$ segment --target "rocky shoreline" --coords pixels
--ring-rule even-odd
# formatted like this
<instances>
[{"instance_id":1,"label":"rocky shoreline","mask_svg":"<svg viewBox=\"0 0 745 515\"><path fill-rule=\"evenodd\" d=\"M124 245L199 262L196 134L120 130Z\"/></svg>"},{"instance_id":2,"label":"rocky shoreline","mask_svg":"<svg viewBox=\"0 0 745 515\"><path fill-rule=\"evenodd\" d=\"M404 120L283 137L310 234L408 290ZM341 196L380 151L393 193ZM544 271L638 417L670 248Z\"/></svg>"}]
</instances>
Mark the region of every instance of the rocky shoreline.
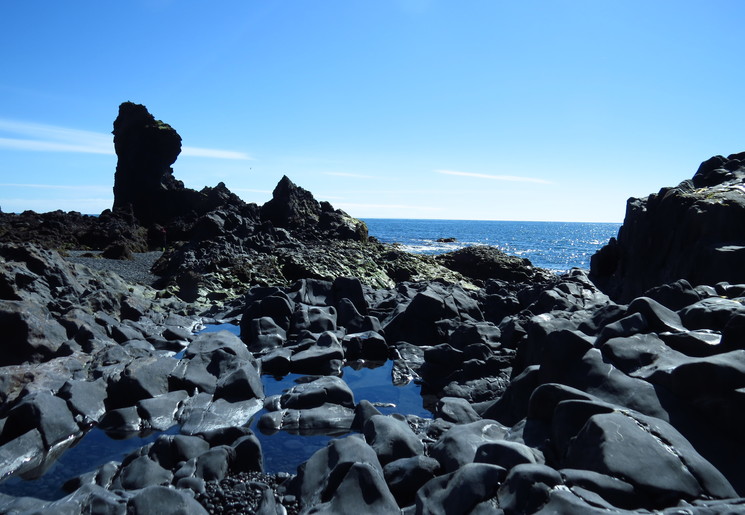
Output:
<instances>
[{"instance_id":1,"label":"rocky shoreline","mask_svg":"<svg viewBox=\"0 0 745 515\"><path fill-rule=\"evenodd\" d=\"M709 283L692 282L680 263L703 262L678 256L689 240L648 252L642 243L667 223L668 213L701 213L706 232L674 232L673 239L727 236L711 249L745 246L743 230L709 225L728 218L718 210L745 205L737 187L745 178L739 155L707 160L691 182L645 199L631 199L620 236L594 257L590 274L577 269L558 277L490 248L472 248L436 258L409 255L368 238L364 225L283 178L270 202L261 207L243 203L222 185L199 192L184 189L171 175L181 141L170 126L154 119L143 106L125 103L115 124L117 165L114 209L96 218L64 213L0 215L0 323L3 351L0 355L0 478L40 476L93 426L117 436L170 429L151 443L65 483L66 496L57 501L0 494L0 513L603 513L745 513L745 474L740 469L745 447L740 438L745 387L744 286L735 265L701 273ZM344 365L391 362L393 385L417 381L431 403L432 417L403 413L383 414L381 407L354 394L341 374ZM277 475L264 472L262 444L248 423L253 420L262 433L339 434L297 468ZM298 377L293 387L278 395L267 395L261 374ZM237 323L240 336L227 331L194 333L200 323Z\"/></svg>"}]
</instances>

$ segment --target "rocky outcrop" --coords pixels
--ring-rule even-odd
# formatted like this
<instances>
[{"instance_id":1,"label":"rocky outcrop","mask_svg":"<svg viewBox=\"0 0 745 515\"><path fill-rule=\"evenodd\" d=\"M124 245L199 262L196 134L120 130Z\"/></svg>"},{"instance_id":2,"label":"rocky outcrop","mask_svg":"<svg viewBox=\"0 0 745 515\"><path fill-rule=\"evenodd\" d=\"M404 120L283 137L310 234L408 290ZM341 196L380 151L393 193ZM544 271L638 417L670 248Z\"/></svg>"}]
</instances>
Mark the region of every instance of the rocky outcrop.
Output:
<instances>
[{"instance_id":1,"label":"rocky outcrop","mask_svg":"<svg viewBox=\"0 0 745 515\"><path fill-rule=\"evenodd\" d=\"M270 200L262 206L245 203L222 183L197 191L186 188L175 178L171 167L180 152L180 137L171 126L154 118L144 106L125 101L113 126L118 161L115 177L113 210L105 210L99 217L59 212L39 214L28 212L18 215L0 213L0 234L4 241L35 242L49 248L101 250L104 259L131 259L134 253L158 250L165 251L152 270L160 279L149 283L161 290L160 296L207 304L218 304L239 295L250 285L288 285L305 278L328 280L352 276L371 286L389 288L398 282L440 279L472 287L488 278L521 281L545 278L544 272L533 269L527 261L507 256L492 248L469 249L440 259L407 253L369 237L366 224L325 202L318 202L310 192L295 184L286 176L279 181Z\"/></svg>"},{"instance_id":2,"label":"rocky outcrop","mask_svg":"<svg viewBox=\"0 0 745 515\"><path fill-rule=\"evenodd\" d=\"M114 123L114 146L118 159L114 185L114 211L131 211L142 224L147 226L155 222L162 222L185 213L194 202L195 192L184 188L183 184L174 178L171 166L176 160L181 150L181 138L171 126L153 117L143 105L126 102L120 105L118 115Z\"/></svg>"},{"instance_id":3,"label":"rocky outcrop","mask_svg":"<svg viewBox=\"0 0 745 515\"><path fill-rule=\"evenodd\" d=\"M745 252L745 152L724 157L716 156L702 163L692 179L684 181L676 187L663 188L657 193L644 198L633 198L628 201L625 218L617 239L613 239L591 259L591 278L605 291L618 301L627 301L651 288L681 279L693 284L715 284L722 281L733 283L745 283L745 270L741 265Z\"/></svg>"},{"instance_id":4,"label":"rocky outcrop","mask_svg":"<svg viewBox=\"0 0 745 515\"><path fill-rule=\"evenodd\" d=\"M114 213L107 209L98 216L85 215L75 212L56 211L44 213L28 211L18 214L0 213L0 240L4 242L31 243L38 244L48 248L60 250L75 249L93 249L102 250L113 244L122 244L133 252L146 252L149 248L159 245L157 239L152 239L147 230L129 213L120 212Z\"/></svg>"},{"instance_id":5,"label":"rocky outcrop","mask_svg":"<svg viewBox=\"0 0 745 515\"><path fill-rule=\"evenodd\" d=\"M273 197L261 207L261 213L262 219L269 222L275 226L287 229L292 233L304 239L331 239L352 240L366 242L368 238L368 231L365 223L350 216L341 210L336 210L327 202L317 202L310 192L294 184L287 176L283 177L273 191Z\"/></svg>"},{"instance_id":6,"label":"rocky outcrop","mask_svg":"<svg viewBox=\"0 0 745 515\"><path fill-rule=\"evenodd\" d=\"M444 266L459 273L468 278L481 284L485 281L491 279L514 282L539 282L548 280L553 276L550 272L534 267L528 259L509 255L494 246L479 245L467 247L454 251L437 255L435 259Z\"/></svg>"}]
</instances>

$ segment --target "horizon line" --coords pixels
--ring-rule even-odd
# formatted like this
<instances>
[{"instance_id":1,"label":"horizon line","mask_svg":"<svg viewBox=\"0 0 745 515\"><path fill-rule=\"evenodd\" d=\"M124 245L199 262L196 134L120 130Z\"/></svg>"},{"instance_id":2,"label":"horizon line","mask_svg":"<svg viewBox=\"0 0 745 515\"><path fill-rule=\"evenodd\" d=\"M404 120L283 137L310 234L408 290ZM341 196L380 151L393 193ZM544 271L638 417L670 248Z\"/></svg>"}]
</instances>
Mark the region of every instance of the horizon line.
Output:
<instances>
[{"instance_id":1,"label":"horizon line","mask_svg":"<svg viewBox=\"0 0 745 515\"><path fill-rule=\"evenodd\" d=\"M595 221L549 220L528 220L506 219L483 219L461 218L415 218L393 217L352 217L362 221L369 220L396 220L415 221L446 222L454 221L467 222L503 222L526 223L547 223L590 224L607 224L622 225L624 222L612 221ZM44 214L58 211L71 212L59 209L55 209L47 211L36 211L32 209L28 209L21 212L8 212L0 211L1 214L10 214L19 215L25 212L33 212L39 214ZM80 213L87 216L98 216L102 213Z\"/></svg>"}]
</instances>

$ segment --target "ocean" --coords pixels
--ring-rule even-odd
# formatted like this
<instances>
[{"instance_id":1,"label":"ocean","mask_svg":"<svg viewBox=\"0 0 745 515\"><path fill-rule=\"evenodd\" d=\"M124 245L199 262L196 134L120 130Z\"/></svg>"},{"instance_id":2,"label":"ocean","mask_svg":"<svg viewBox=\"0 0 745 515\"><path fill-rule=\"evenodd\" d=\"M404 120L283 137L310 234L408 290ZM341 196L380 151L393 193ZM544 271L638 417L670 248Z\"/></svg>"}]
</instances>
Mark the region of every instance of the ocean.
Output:
<instances>
[{"instance_id":1,"label":"ocean","mask_svg":"<svg viewBox=\"0 0 745 515\"><path fill-rule=\"evenodd\" d=\"M426 254L438 254L473 245L493 245L509 254L528 258L534 266L561 273L573 268L589 269L591 256L611 238L617 235L621 223L538 222L439 220L389 219L365 218L370 235L385 243L395 243L408 252ZM454 242L442 242L436 240L455 238Z\"/></svg>"}]
</instances>

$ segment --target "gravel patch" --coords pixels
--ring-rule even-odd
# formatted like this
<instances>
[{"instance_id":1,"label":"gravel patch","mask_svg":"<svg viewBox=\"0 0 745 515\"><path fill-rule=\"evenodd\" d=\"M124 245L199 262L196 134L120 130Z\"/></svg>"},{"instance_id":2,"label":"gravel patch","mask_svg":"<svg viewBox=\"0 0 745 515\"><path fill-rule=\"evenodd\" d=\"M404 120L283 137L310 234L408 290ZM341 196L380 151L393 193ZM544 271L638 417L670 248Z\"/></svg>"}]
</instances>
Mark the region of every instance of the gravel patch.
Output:
<instances>
[{"instance_id":1,"label":"gravel patch","mask_svg":"<svg viewBox=\"0 0 745 515\"><path fill-rule=\"evenodd\" d=\"M114 272L121 276L126 282L137 283L151 286L159 277L151 273L151 268L156 261L163 253L159 251L140 253L133 253L133 260L120 260L103 258L100 251L67 251L66 259L71 262L85 265L94 270Z\"/></svg>"},{"instance_id":2,"label":"gravel patch","mask_svg":"<svg viewBox=\"0 0 745 515\"><path fill-rule=\"evenodd\" d=\"M278 486L288 478L256 472L242 472L234 473L219 481L210 481L206 483L206 491L196 495L196 500L211 514L215 515L249 513L256 513L261 505L262 491L267 487L278 499L288 515L297 515L300 510L299 502L292 497L284 497L277 492Z\"/></svg>"}]
</instances>

